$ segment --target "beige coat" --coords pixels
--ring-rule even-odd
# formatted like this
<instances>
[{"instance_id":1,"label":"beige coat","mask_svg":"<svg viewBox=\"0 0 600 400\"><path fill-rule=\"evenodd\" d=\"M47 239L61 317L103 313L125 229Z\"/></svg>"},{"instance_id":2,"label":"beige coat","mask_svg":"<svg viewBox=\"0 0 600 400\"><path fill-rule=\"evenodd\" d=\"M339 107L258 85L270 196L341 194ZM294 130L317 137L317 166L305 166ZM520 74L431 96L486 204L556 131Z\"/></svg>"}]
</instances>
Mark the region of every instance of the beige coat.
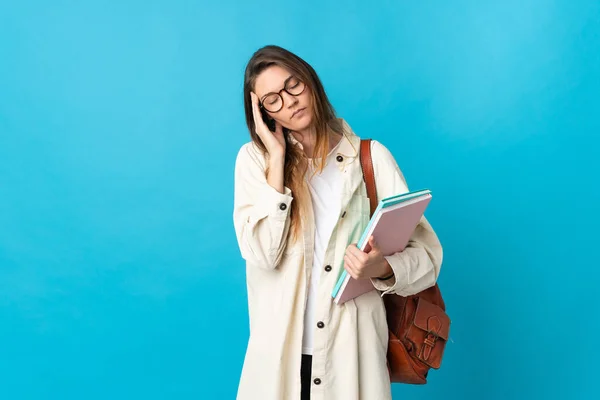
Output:
<instances>
[{"instance_id":1,"label":"beige coat","mask_svg":"<svg viewBox=\"0 0 600 400\"><path fill-rule=\"evenodd\" d=\"M395 278L387 282L372 280L377 289L340 305L333 303L331 293L338 277L343 270L343 256L348 245L357 242L369 219L369 204L358 155L360 139L343 120L345 134L336 152L330 154L328 161L336 163L343 172L341 211L327 248L319 282L315 319L324 322L324 328L315 327L312 377L311 400L391 400L391 388L386 365L388 334L382 295L411 295L433 285L437 279L442 261L442 248L435 233L425 218L421 220L407 248L402 252L386 257L395 274ZM282 195L267 183L265 173L265 160L253 143L248 141L239 151L235 167L234 225L241 255L246 260L246 270L250 334L237 395L237 400L300 400L301 385L300 374L304 308L312 266L314 227L312 212L303 217L303 240L287 243L290 221L288 217L293 195L288 187ZM385 146L373 139L372 153L378 199L409 191L394 158ZM324 268L328 264L333 268L329 272Z\"/></svg>"}]
</instances>

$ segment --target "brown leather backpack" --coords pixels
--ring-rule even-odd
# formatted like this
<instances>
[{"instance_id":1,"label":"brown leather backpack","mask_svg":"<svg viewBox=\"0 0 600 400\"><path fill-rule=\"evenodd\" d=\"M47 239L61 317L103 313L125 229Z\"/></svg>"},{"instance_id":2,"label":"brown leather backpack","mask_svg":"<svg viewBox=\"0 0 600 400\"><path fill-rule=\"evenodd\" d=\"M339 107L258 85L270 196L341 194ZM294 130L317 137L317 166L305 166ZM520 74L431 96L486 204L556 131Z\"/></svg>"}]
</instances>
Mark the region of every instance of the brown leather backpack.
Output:
<instances>
[{"instance_id":1,"label":"brown leather backpack","mask_svg":"<svg viewBox=\"0 0 600 400\"><path fill-rule=\"evenodd\" d=\"M383 295L386 312L389 334L387 361L391 381L412 384L427 384L427 376L430 368L439 369L447 340L451 321L445 311L445 305L439 288L437 284L414 295L405 297L394 294ZM364 179L370 201L371 216L378 205L377 194L370 148L370 139L362 139L361 143L360 156Z\"/></svg>"}]
</instances>

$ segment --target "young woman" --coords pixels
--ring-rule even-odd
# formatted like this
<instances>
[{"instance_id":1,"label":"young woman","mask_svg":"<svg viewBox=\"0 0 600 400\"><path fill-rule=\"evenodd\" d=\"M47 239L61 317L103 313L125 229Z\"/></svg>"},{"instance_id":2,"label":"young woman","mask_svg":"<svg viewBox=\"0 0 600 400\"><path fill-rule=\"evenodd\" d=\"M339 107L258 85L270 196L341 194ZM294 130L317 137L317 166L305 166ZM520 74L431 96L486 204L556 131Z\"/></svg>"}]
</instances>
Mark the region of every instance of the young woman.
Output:
<instances>
[{"instance_id":1,"label":"young woman","mask_svg":"<svg viewBox=\"0 0 600 400\"><path fill-rule=\"evenodd\" d=\"M369 219L370 210L359 157L360 139L343 119L337 117L313 68L298 56L278 46L267 46L258 50L247 63L244 80L244 101L246 121L252 139L239 150L235 166L234 225L240 250L246 266L250 335L238 390L238 400L352 399L369 400L391 399L391 387L386 362L388 335L383 295L410 295L435 285L442 261L442 249L434 230L423 217L405 251L384 257L370 238L372 251L364 253L355 246ZM378 199L409 191L393 156L383 144L373 139L371 145ZM376 289L339 305L334 304L331 293L343 267L355 279L370 279Z\"/></svg>"}]
</instances>

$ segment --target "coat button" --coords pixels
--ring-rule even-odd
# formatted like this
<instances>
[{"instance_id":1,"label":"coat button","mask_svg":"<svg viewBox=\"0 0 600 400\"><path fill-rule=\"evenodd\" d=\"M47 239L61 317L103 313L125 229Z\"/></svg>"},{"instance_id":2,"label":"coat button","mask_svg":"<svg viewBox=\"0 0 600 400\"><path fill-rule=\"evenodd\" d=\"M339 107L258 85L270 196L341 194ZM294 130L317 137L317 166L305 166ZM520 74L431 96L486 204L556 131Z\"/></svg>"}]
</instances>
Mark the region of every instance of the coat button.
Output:
<instances>
[{"instance_id":1,"label":"coat button","mask_svg":"<svg viewBox=\"0 0 600 400\"><path fill-rule=\"evenodd\" d=\"M280 210L285 210L287 207L288 206L284 203L281 203L279 206Z\"/></svg>"},{"instance_id":2,"label":"coat button","mask_svg":"<svg viewBox=\"0 0 600 400\"><path fill-rule=\"evenodd\" d=\"M326 267L324 268L326 272L330 272L332 269L333 268L329 265L326 265L328 266L324 266Z\"/></svg>"},{"instance_id":3,"label":"coat button","mask_svg":"<svg viewBox=\"0 0 600 400\"><path fill-rule=\"evenodd\" d=\"M325 324L321 321L320 320L317 324L317 327L320 328L324 328Z\"/></svg>"},{"instance_id":4,"label":"coat button","mask_svg":"<svg viewBox=\"0 0 600 400\"><path fill-rule=\"evenodd\" d=\"M321 384L321 380L319 378L315 378L313 382L315 383L313 384L319 385Z\"/></svg>"},{"instance_id":5,"label":"coat button","mask_svg":"<svg viewBox=\"0 0 600 400\"><path fill-rule=\"evenodd\" d=\"M343 156L339 155L336 157L336 159L338 162L342 162L343 160Z\"/></svg>"}]
</instances>

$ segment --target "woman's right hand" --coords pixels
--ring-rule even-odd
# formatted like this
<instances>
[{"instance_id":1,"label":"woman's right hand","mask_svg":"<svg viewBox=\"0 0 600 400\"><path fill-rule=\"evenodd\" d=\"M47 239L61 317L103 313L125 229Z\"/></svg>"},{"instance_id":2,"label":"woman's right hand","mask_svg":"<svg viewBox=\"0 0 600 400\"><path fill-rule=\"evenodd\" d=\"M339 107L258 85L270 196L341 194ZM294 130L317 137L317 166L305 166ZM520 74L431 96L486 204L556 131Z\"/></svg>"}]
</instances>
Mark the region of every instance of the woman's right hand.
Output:
<instances>
[{"instance_id":1,"label":"woman's right hand","mask_svg":"<svg viewBox=\"0 0 600 400\"><path fill-rule=\"evenodd\" d=\"M259 106L258 96L253 92L251 92L252 107L256 131L266 148L270 157L279 157L283 158L285 155L286 142L283 133L283 127L275 120L276 131L274 132L270 131L268 127L264 121Z\"/></svg>"}]
</instances>

